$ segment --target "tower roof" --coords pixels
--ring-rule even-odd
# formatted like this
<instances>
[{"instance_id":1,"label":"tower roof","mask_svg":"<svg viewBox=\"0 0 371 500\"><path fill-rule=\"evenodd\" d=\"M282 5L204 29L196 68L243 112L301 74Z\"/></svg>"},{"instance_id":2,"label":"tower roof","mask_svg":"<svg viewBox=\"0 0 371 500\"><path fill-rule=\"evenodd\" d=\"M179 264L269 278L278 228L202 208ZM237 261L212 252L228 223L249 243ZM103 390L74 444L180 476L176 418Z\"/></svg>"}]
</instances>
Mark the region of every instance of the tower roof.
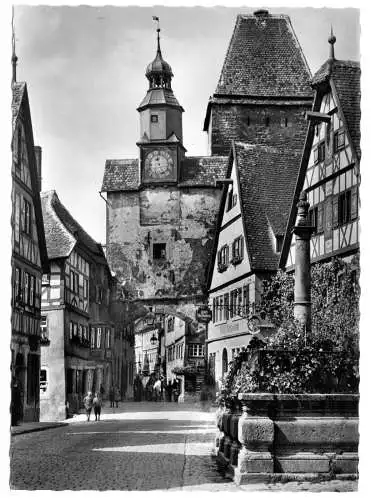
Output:
<instances>
[{"instance_id":1,"label":"tower roof","mask_svg":"<svg viewBox=\"0 0 371 500\"><path fill-rule=\"evenodd\" d=\"M150 84L150 88L155 88L160 87L171 88L171 79L173 76L172 70L170 65L163 59L160 46L160 29L158 26L157 31L157 50L155 58L152 62L148 64L146 71L146 76Z\"/></svg>"},{"instance_id":2,"label":"tower roof","mask_svg":"<svg viewBox=\"0 0 371 500\"><path fill-rule=\"evenodd\" d=\"M271 97L311 97L312 94L309 83L311 76L310 70L288 16L284 15L273 15L264 10L260 10L251 15L238 15L234 31L227 52L215 94L220 95L232 95Z\"/></svg>"}]
</instances>

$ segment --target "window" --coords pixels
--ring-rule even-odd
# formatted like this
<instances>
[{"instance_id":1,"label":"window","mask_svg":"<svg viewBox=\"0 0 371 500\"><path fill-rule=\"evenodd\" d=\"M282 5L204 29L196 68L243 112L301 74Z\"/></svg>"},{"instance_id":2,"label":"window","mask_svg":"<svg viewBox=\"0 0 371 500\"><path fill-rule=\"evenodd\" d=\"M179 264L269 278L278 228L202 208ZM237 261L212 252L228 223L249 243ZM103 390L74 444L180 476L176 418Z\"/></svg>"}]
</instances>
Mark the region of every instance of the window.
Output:
<instances>
[{"instance_id":1,"label":"window","mask_svg":"<svg viewBox=\"0 0 371 500\"><path fill-rule=\"evenodd\" d=\"M351 221L351 190L347 190L339 195L338 200L338 221L339 225L345 224Z\"/></svg>"},{"instance_id":2,"label":"window","mask_svg":"<svg viewBox=\"0 0 371 500\"><path fill-rule=\"evenodd\" d=\"M13 298L15 302L21 301L22 300L22 296L21 277L21 272L20 268L16 267L14 271L14 281Z\"/></svg>"},{"instance_id":3,"label":"window","mask_svg":"<svg viewBox=\"0 0 371 500\"><path fill-rule=\"evenodd\" d=\"M23 291L23 299L25 304L28 304L29 302L29 291L30 275L26 272L24 272Z\"/></svg>"},{"instance_id":4,"label":"window","mask_svg":"<svg viewBox=\"0 0 371 500\"><path fill-rule=\"evenodd\" d=\"M74 322L70 321L69 328L69 338L72 339L73 337L73 323Z\"/></svg>"},{"instance_id":5,"label":"window","mask_svg":"<svg viewBox=\"0 0 371 500\"><path fill-rule=\"evenodd\" d=\"M309 222L310 226L314 227L314 234L318 232L318 208L317 206L312 208L309 211Z\"/></svg>"},{"instance_id":6,"label":"window","mask_svg":"<svg viewBox=\"0 0 371 500\"><path fill-rule=\"evenodd\" d=\"M83 327L80 323L78 326L78 335L80 339L81 341L83 337Z\"/></svg>"},{"instance_id":7,"label":"window","mask_svg":"<svg viewBox=\"0 0 371 500\"><path fill-rule=\"evenodd\" d=\"M188 356L191 357L203 357L204 355L204 345L200 344L189 344L188 349Z\"/></svg>"},{"instance_id":8,"label":"window","mask_svg":"<svg viewBox=\"0 0 371 500\"><path fill-rule=\"evenodd\" d=\"M103 300L103 289L101 285L96 285L96 302L99 304L101 304Z\"/></svg>"},{"instance_id":9,"label":"window","mask_svg":"<svg viewBox=\"0 0 371 500\"><path fill-rule=\"evenodd\" d=\"M345 134L344 130L339 130L334 133L334 137L333 148L334 153L338 151L343 148L344 148L345 144Z\"/></svg>"},{"instance_id":10,"label":"window","mask_svg":"<svg viewBox=\"0 0 371 500\"><path fill-rule=\"evenodd\" d=\"M169 317L168 319L168 323L167 328L168 332L174 331L174 327L175 321L174 317Z\"/></svg>"},{"instance_id":11,"label":"window","mask_svg":"<svg viewBox=\"0 0 371 500\"><path fill-rule=\"evenodd\" d=\"M223 378L224 376L228 370L228 356L226 348L223 349L222 358L222 370Z\"/></svg>"},{"instance_id":12,"label":"window","mask_svg":"<svg viewBox=\"0 0 371 500\"><path fill-rule=\"evenodd\" d=\"M95 348L95 328L93 327L91 327L91 348Z\"/></svg>"},{"instance_id":13,"label":"window","mask_svg":"<svg viewBox=\"0 0 371 500\"><path fill-rule=\"evenodd\" d=\"M48 331L47 316L41 316L40 325L40 330L41 338L45 340L49 339L48 338Z\"/></svg>"},{"instance_id":14,"label":"window","mask_svg":"<svg viewBox=\"0 0 371 500\"><path fill-rule=\"evenodd\" d=\"M45 369L41 369L40 372L40 391L41 389L44 393L47 389L48 382L47 379L47 370Z\"/></svg>"},{"instance_id":15,"label":"window","mask_svg":"<svg viewBox=\"0 0 371 500\"><path fill-rule=\"evenodd\" d=\"M249 314L250 304L250 285L248 284L243 287L243 311L246 316L250 315Z\"/></svg>"},{"instance_id":16,"label":"window","mask_svg":"<svg viewBox=\"0 0 371 500\"><path fill-rule=\"evenodd\" d=\"M77 323L73 323L73 336L76 337L77 337L78 333L78 327Z\"/></svg>"},{"instance_id":17,"label":"window","mask_svg":"<svg viewBox=\"0 0 371 500\"><path fill-rule=\"evenodd\" d=\"M281 252L283 244L284 237L281 235L276 235L276 253L277 253Z\"/></svg>"},{"instance_id":18,"label":"window","mask_svg":"<svg viewBox=\"0 0 371 500\"><path fill-rule=\"evenodd\" d=\"M22 224L22 231L27 234L31 234L31 204L25 199L23 199L23 203Z\"/></svg>"},{"instance_id":19,"label":"window","mask_svg":"<svg viewBox=\"0 0 371 500\"><path fill-rule=\"evenodd\" d=\"M222 272L226 270L228 266L229 260L229 249L228 245L225 245L219 250L218 255L218 268L219 272Z\"/></svg>"},{"instance_id":20,"label":"window","mask_svg":"<svg viewBox=\"0 0 371 500\"><path fill-rule=\"evenodd\" d=\"M16 193L15 198L15 210L14 229L14 236L15 242L19 243L20 233L20 195Z\"/></svg>"},{"instance_id":21,"label":"window","mask_svg":"<svg viewBox=\"0 0 371 500\"><path fill-rule=\"evenodd\" d=\"M106 328L106 348L110 348L111 347L110 340L111 332L110 328Z\"/></svg>"},{"instance_id":22,"label":"window","mask_svg":"<svg viewBox=\"0 0 371 500\"><path fill-rule=\"evenodd\" d=\"M242 261L243 257L244 241L242 236L240 236L234 240L232 244L232 262L236 264Z\"/></svg>"},{"instance_id":23,"label":"window","mask_svg":"<svg viewBox=\"0 0 371 500\"><path fill-rule=\"evenodd\" d=\"M224 294L224 319L227 320L229 319L229 293L225 293L227 294Z\"/></svg>"},{"instance_id":24,"label":"window","mask_svg":"<svg viewBox=\"0 0 371 500\"><path fill-rule=\"evenodd\" d=\"M84 278L83 287L83 295L84 299L87 299L88 297L88 287L89 283L87 279Z\"/></svg>"},{"instance_id":25,"label":"window","mask_svg":"<svg viewBox=\"0 0 371 500\"><path fill-rule=\"evenodd\" d=\"M237 195L233 190L233 186L232 186L228 193L227 202L227 206L226 211L228 211L232 209L237 203Z\"/></svg>"},{"instance_id":26,"label":"window","mask_svg":"<svg viewBox=\"0 0 371 500\"><path fill-rule=\"evenodd\" d=\"M153 259L156 260L165 260L166 258L166 244L164 243L154 243L153 246Z\"/></svg>"},{"instance_id":27,"label":"window","mask_svg":"<svg viewBox=\"0 0 371 500\"><path fill-rule=\"evenodd\" d=\"M158 115L153 115L155 114L151 115L151 123L158 123Z\"/></svg>"},{"instance_id":28,"label":"window","mask_svg":"<svg viewBox=\"0 0 371 500\"><path fill-rule=\"evenodd\" d=\"M35 292L35 277L31 275L30 274L29 285L29 305L33 307L34 306Z\"/></svg>"},{"instance_id":29,"label":"window","mask_svg":"<svg viewBox=\"0 0 371 500\"><path fill-rule=\"evenodd\" d=\"M97 329L97 333L96 346L98 349L101 347L101 340L102 330L99 326Z\"/></svg>"}]
</instances>

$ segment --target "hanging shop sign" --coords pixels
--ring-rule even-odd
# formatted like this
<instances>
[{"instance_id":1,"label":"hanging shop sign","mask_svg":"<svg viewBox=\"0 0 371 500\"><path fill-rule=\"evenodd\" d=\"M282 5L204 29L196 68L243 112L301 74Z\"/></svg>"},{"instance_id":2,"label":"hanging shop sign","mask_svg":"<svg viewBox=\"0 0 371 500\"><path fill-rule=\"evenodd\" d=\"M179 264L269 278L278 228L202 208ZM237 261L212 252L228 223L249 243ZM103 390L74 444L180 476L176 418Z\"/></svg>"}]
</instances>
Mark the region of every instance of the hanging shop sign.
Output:
<instances>
[{"instance_id":1,"label":"hanging shop sign","mask_svg":"<svg viewBox=\"0 0 371 500\"><path fill-rule=\"evenodd\" d=\"M208 323L211 321L212 317L212 312L210 308L206 306L202 306L198 308L196 314L197 321L201 323Z\"/></svg>"}]
</instances>

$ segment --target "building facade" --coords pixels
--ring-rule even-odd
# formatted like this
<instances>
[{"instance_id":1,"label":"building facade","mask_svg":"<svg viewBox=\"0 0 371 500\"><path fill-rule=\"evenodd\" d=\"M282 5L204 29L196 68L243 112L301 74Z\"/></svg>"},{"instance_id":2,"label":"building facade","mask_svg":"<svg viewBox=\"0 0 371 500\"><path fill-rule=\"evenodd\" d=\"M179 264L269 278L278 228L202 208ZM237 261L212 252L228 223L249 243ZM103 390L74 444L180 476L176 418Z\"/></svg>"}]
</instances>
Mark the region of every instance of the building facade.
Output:
<instances>
[{"instance_id":1,"label":"building facade","mask_svg":"<svg viewBox=\"0 0 371 500\"><path fill-rule=\"evenodd\" d=\"M38 421L40 412L39 399L40 334L41 282L43 273L48 272L48 263L40 199L41 181L41 148L34 145L32 125L26 82L16 82L14 77L12 88L13 99L12 104L13 127L12 144L12 191L11 195L12 205L11 225L12 229L12 294L11 333L11 363L12 385L11 405L12 425L24 421Z\"/></svg>"},{"instance_id":2,"label":"building facade","mask_svg":"<svg viewBox=\"0 0 371 500\"><path fill-rule=\"evenodd\" d=\"M310 207L311 224L314 228L311 239L310 251L312 263L324 261L336 256L348 259L359 252L359 196L360 174L360 66L358 62L338 60L334 58L334 46L336 39L332 35L329 39L330 45L330 56L314 76L312 81L315 97L312 111L307 114L309 125L291 212L280 262L280 266L291 271L295 264L295 239L292 235L291 231L296 219L297 211L296 205L301 191L306 190Z\"/></svg>"},{"instance_id":3,"label":"building facade","mask_svg":"<svg viewBox=\"0 0 371 500\"><path fill-rule=\"evenodd\" d=\"M288 16L274 15L265 10L258 10L252 15L238 16L215 94L209 101L204 127L209 133L209 145L211 154L223 154L230 150L229 166L226 176L217 226L209 278L209 303L213 316L208 328L207 348L209 368L218 386L228 370L228 364L239 350L250 342L252 335L258 331L269 333L270 327L255 312L260 299L263 281L277 270L289 213L294 193L307 126L303 114L311 108L313 94L309 84L311 75Z\"/></svg>"},{"instance_id":4,"label":"building facade","mask_svg":"<svg viewBox=\"0 0 371 500\"><path fill-rule=\"evenodd\" d=\"M48 254L50 266L50 274L44 275L42 290L42 324L44 340L41 355L41 371L40 404L42 421L65 419L67 414L77 413L82 406L83 398L87 391L101 391L106 398L110 388L113 384L120 386L120 380L115 380L114 362L115 323L111 320L110 305L115 298L115 283L111 275L102 247L93 240L75 220L60 201L55 191L41 194Z\"/></svg>"},{"instance_id":5,"label":"building facade","mask_svg":"<svg viewBox=\"0 0 371 500\"><path fill-rule=\"evenodd\" d=\"M122 159L106 161L102 189L107 195L107 231L106 238L107 258L111 268L122 287L124 298L122 308L129 302L132 311L137 308L138 312L131 322L146 316L150 310L154 313L166 307L165 320L177 314L187 317L189 321L195 321L197 307L205 301L206 270L210 259L215 223L220 201L221 189L215 185L215 180L224 176L227 160L226 156L198 157L186 157L183 142L182 119L183 110L172 90L172 69L162 56L158 30L157 51L154 61L148 65L146 72L149 88L138 108L140 123L140 137L138 142L139 158L134 160Z\"/></svg>"},{"instance_id":6,"label":"building facade","mask_svg":"<svg viewBox=\"0 0 371 500\"><path fill-rule=\"evenodd\" d=\"M229 155L232 140L254 144L262 144L295 150L301 150L307 125L302 112L312 107L313 93L309 85L311 73L288 15L272 14L261 8L251 15L238 15L216 89L208 104L203 128L208 134L209 154L214 155Z\"/></svg>"}]
</instances>

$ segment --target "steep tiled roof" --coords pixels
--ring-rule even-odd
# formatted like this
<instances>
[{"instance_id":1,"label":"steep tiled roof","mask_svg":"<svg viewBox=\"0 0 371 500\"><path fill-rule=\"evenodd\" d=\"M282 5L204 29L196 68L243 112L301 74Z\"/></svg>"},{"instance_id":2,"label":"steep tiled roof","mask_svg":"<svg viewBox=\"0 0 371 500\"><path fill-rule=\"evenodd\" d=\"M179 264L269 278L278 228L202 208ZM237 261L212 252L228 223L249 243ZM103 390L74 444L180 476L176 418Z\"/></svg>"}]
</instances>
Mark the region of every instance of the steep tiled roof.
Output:
<instances>
[{"instance_id":1,"label":"steep tiled roof","mask_svg":"<svg viewBox=\"0 0 371 500\"><path fill-rule=\"evenodd\" d=\"M228 156L201 156L199 157L187 157L181 161L180 168L180 175L178 187L214 186L217 178L224 177L227 169ZM124 159L122 160L107 160L101 190L106 192L121 191L128 191L137 190L140 184L139 179L139 173L138 160Z\"/></svg>"},{"instance_id":2,"label":"steep tiled roof","mask_svg":"<svg viewBox=\"0 0 371 500\"><path fill-rule=\"evenodd\" d=\"M300 162L300 155L286 148L276 148L258 145L250 145L245 143L237 142L235 146L235 152L238 171L242 215L244 223L248 250L252 269L271 271L277 269L280 255L275 252L275 235L284 235L290 209Z\"/></svg>"},{"instance_id":3,"label":"steep tiled roof","mask_svg":"<svg viewBox=\"0 0 371 500\"><path fill-rule=\"evenodd\" d=\"M18 115L20 108L22 100L26 87L26 86L25 82L14 82L12 85L12 122L13 130L14 130L16 119Z\"/></svg>"},{"instance_id":4,"label":"steep tiled roof","mask_svg":"<svg viewBox=\"0 0 371 500\"><path fill-rule=\"evenodd\" d=\"M315 74L311 82L314 89L326 82L333 82L345 120L354 146L359 159L361 154L360 145L360 125L361 111L360 102L361 98L360 79L361 72L359 63L354 61L348 61L342 60L330 59L325 62Z\"/></svg>"},{"instance_id":5,"label":"steep tiled roof","mask_svg":"<svg viewBox=\"0 0 371 500\"><path fill-rule=\"evenodd\" d=\"M292 27L289 16L283 15L272 15L261 11L259 15L238 15L234 31L230 43L215 94L285 97L292 96L297 97L312 95L309 82L311 76L309 68Z\"/></svg>"},{"instance_id":6,"label":"steep tiled roof","mask_svg":"<svg viewBox=\"0 0 371 500\"><path fill-rule=\"evenodd\" d=\"M67 258L76 244L79 243L81 244L96 257L105 257L101 245L94 241L74 218L60 201L56 192L52 191L41 193L42 207L48 256L49 260L57 258Z\"/></svg>"},{"instance_id":7,"label":"steep tiled roof","mask_svg":"<svg viewBox=\"0 0 371 500\"><path fill-rule=\"evenodd\" d=\"M215 186L215 180L225 177L228 164L228 156L213 156L207 157L201 156L199 157L187 157L181 162L181 166L179 186Z\"/></svg>"},{"instance_id":8,"label":"steep tiled roof","mask_svg":"<svg viewBox=\"0 0 371 500\"><path fill-rule=\"evenodd\" d=\"M175 107L181 107L172 90L163 88L157 88L155 89L150 89L145 96L137 109L139 110L147 106L158 105L162 105L164 104Z\"/></svg>"},{"instance_id":9,"label":"steep tiled roof","mask_svg":"<svg viewBox=\"0 0 371 500\"><path fill-rule=\"evenodd\" d=\"M121 159L117 160L106 160L104 176L101 191L108 192L126 190L136 190L139 186L139 172L138 159Z\"/></svg>"}]
</instances>

